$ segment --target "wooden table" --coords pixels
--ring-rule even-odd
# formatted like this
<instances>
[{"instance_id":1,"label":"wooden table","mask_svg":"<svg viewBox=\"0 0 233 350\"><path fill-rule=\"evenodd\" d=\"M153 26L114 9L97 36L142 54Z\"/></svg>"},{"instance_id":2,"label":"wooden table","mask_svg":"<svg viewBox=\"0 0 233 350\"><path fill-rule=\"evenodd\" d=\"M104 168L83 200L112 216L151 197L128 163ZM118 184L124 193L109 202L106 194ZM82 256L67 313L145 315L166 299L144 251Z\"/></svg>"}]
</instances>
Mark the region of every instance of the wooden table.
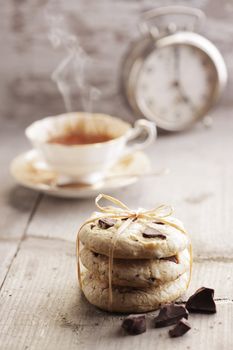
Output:
<instances>
[{"instance_id":1,"label":"wooden table","mask_svg":"<svg viewBox=\"0 0 233 350\"><path fill-rule=\"evenodd\" d=\"M28 190L16 185L9 175L8 169L11 159L21 151L29 149L21 129L9 121L0 131L1 172L0 203L1 207L0 230L0 350L47 349L104 349L113 350L165 349L233 349L232 329L233 325L233 225L232 221L233 203L233 164L232 160L233 138L233 125L232 110L222 107L215 111L213 126L209 128L199 125L189 132L173 135L161 136L156 144L148 151L155 169L170 168L170 175L147 178L127 189L118 191L117 196L131 207L143 206L148 209L157 203L171 203L176 209L177 216L183 220L191 235L194 248L194 265L192 282L185 299L200 286L214 287L218 313L214 315L193 315L189 318L193 328L187 335L178 339L169 339L167 329L155 330L151 324L147 332L140 336L124 336L120 330L122 316L113 315L103 312L88 304L81 294L77 284L76 271L75 246L76 233L81 222L88 217L94 208L93 200L67 200L53 198ZM156 313L151 313L150 318Z\"/></svg>"}]
</instances>

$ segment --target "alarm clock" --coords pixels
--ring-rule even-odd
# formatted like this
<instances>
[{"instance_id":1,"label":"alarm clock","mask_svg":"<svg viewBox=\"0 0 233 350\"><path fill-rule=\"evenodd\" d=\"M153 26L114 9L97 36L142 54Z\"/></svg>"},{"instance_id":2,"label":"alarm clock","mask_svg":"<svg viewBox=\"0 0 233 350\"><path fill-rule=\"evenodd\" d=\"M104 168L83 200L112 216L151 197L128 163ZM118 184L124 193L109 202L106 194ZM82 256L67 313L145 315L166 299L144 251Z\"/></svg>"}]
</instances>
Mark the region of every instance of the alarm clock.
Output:
<instances>
[{"instance_id":1,"label":"alarm clock","mask_svg":"<svg viewBox=\"0 0 233 350\"><path fill-rule=\"evenodd\" d=\"M205 20L205 15L201 10L182 6L169 6L148 11L143 14L143 20L140 26L142 35L130 48L123 65L123 84L125 95L131 107L138 116L142 116L155 122L159 128L171 131L181 131L191 126L198 120L204 117L220 96L227 81L227 72L223 57L214 44L204 37L196 32L198 27ZM187 24L182 25L181 17L188 19Z\"/></svg>"}]
</instances>

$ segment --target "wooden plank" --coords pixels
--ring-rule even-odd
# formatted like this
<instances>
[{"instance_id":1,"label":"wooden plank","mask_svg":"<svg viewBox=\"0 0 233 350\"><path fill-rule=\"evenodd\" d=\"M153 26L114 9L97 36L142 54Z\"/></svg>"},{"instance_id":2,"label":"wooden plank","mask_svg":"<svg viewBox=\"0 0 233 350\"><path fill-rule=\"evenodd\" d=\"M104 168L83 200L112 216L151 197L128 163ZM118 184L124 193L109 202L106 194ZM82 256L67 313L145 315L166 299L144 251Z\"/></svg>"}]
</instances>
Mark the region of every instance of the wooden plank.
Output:
<instances>
[{"instance_id":1,"label":"wooden plank","mask_svg":"<svg viewBox=\"0 0 233 350\"><path fill-rule=\"evenodd\" d=\"M66 200L60 199L44 196L32 221L28 228L27 234L33 236L51 238L57 238L74 242L75 241L77 232L79 227L84 220L88 218L95 209L93 200Z\"/></svg>"},{"instance_id":2,"label":"wooden plank","mask_svg":"<svg viewBox=\"0 0 233 350\"><path fill-rule=\"evenodd\" d=\"M22 235L32 209L38 195L38 193L32 191L16 185L14 180L9 173L9 167L11 160L21 152L28 148L29 148L23 135L23 130L17 124L12 124L9 122L4 124L4 126L0 131L1 148L0 149L0 165L1 169L0 176L0 205L1 209L0 232L0 238L10 239L15 238L20 238ZM17 133L21 133L22 137L16 137Z\"/></svg>"},{"instance_id":3,"label":"wooden plank","mask_svg":"<svg viewBox=\"0 0 233 350\"><path fill-rule=\"evenodd\" d=\"M206 260L202 260L194 261L191 282L187 293L183 298L184 301L199 288L203 286L215 289L215 299L219 299L233 301L233 293L232 289L233 281L233 277L231 273L231 269L233 268L233 260L225 261L215 261L211 259Z\"/></svg>"},{"instance_id":4,"label":"wooden plank","mask_svg":"<svg viewBox=\"0 0 233 350\"><path fill-rule=\"evenodd\" d=\"M77 347L77 336L66 323L64 318L66 313L73 314L77 304L77 291L75 261L73 244L51 240L32 239L24 241L18 254L13 263L9 274L1 292L0 305L1 310L0 333L0 347L7 350L14 348L17 343L17 349L23 349L27 348L34 349L46 348L53 349L57 346L64 349L73 348Z\"/></svg>"},{"instance_id":5,"label":"wooden plank","mask_svg":"<svg viewBox=\"0 0 233 350\"><path fill-rule=\"evenodd\" d=\"M92 317L89 315L89 322L83 326L80 336L83 340L79 345L86 350L93 348L100 350L103 349L118 350L123 349L132 350L145 348L151 350L161 348L159 349L169 350L174 348L179 350L188 349L197 349L201 350L210 349L217 350L221 348L225 350L231 349L233 345L233 340L231 328L232 326L232 319L233 307L232 303L225 303L217 302L218 313L214 315L190 315L189 320L192 326L191 331L181 338L171 339L167 333L170 327L156 330L153 326L153 319L156 313L148 315L148 329L146 333L136 336L125 335L122 331L120 327L123 317L116 316L99 318L99 322L94 328L90 321Z\"/></svg>"},{"instance_id":6,"label":"wooden plank","mask_svg":"<svg viewBox=\"0 0 233 350\"><path fill-rule=\"evenodd\" d=\"M232 182L233 172L233 165L230 161L233 144L232 134L233 130L233 121L230 110L226 109L216 113L213 128L207 129L200 125L196 129L186 133L160 137L158 141L148 152L152 160L153 169L170 168L170 175L142 179L139 183L128 188L118 191L115 195L132 208L143 207L150 208L160 203L167 203L174 206L177 216L183 220L192 238L195 256L232 257L233 248L231 214L233 210L233 186ZM76 237L77 228L90 214L94 209L94 200L66 200L44 197L28 230L28 235L50 237L74 241ZM223 153L222 146L223 134L225 147Z\"/></svg>"},{"instance_id":7,"label":"wooden plank","mask_svg":"<svg viewBox=\"0 0 233 350\"><path fill-rule=\"evenodd\" d=\"M180 340L172 340L168 338L167 329L159 330L154 330L150 323L148 333L137 337L124 336L120 331L122 316L115 316L99 310L89 304L80 293L77 283L76 274L75 249L74 244L67 242L47 239L29 238L22 243L21 248L13 264L2 289L0 296L0 349L11 350L17 343L17 349L21 350L26 348L35 350L44 349L76 349L80 347L85 350L94 347L98 349L134 349L147 348L152 350L156 347L169 350L173 345L178 349L186 349L189 345L191 349L219 349L220 344L223 349L230 349L233 344L231 329L233 325L233 304L229 299L233 299L232 282L228 280L233 263L203 262L197 264L193 277L193 281L189 291L192 292L204 283L210 285L216 289L216 297L221 298L217 303L218 311L216 315L193 316L189 318L194 330ZM154 312L147 317L152 318Z\"/></svg>"},{"instance_id":8,"label":"wooden plank","mask_svg":"<svg viewBox=\"0 0 233 350\"><path fill-rule=\"evenodd\" d=\"M16 241L8 241L0 240L0 289L3 282L7 272L9 268L13 258L17 250L18 244L18 242Z\"/></svg>"},{"instance_id":9,"label":"wooden plank","mask_svg":"<svg viewBox=\"0 0 233 350\"><path fill-rule=\"evenodd\" d=\"M1 147L0 148L0 184L1 182L0 191L0 206L1 210L0 229L0 286L1 286L13 258L17 250L18 245L25 232L26 227L38 197L37 193L28 190L16 185L14 181L9 174L9 165L11 161L20 151L25 149L25 142L22 130L22 137L18 137L14 136L22 129L15 123L13 124L9 121L2 124L0 132Z\"/></svg>"}]
</instances>

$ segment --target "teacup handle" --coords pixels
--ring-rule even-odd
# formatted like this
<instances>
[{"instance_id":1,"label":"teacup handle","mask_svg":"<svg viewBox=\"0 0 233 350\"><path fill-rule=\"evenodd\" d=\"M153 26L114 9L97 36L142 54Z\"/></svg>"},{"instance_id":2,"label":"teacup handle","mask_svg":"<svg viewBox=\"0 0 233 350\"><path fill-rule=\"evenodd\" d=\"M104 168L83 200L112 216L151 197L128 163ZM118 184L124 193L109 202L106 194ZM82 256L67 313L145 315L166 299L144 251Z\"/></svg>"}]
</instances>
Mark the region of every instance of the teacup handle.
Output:
<instances>
[{"instance_id":1,"label":"teacup handle","mask_svg":"<svg viewBox=\"0 0 233 350\"><path fill-rule=\"evenodd\" d=\"M142 142L136 143L132 145L126 145L125 154L129 154L144 149L154 142L157 136L157 131L155 123L144 119L139 119L141 120L136 121L133 128L128 132L126 136L127 142L132 141L137 138L141 135L143 131L146 131L147 135L146 139Z\"/></svg>"}]
</instances>

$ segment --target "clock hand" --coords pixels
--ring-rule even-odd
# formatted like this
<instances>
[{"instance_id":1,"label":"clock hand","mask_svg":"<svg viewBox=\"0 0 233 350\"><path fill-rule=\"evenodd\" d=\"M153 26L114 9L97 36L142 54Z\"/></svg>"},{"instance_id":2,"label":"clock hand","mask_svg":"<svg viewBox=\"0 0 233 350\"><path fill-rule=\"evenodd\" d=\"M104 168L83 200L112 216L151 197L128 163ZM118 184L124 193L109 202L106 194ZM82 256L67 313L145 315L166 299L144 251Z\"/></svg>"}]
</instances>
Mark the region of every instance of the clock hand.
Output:
<instances>
[{"instance_id":1,"label":"clock hand","mask_svg":"<svg viewBox=\"0 0 233 350\"><path fill-rule=\"evenodd\" d=\"M180 99L181 101L187 104L195 111L197 111L197 109L195 105L193 103L190 97L185 93L181 84L182 83L179 83L179 87Z\"/></svg>"},{"instance_id":2,"label":"clock hand","mask_svg":"<svg viewBox=\"0 0 233 350\"><path fill-rule=\"evenodd\" d=\"M197 110L196 107L191 100L185 93L181 84L180 67L180 52L179 47L175 46L174 49L174 61L175 75L175 79L172 84L173 86L173 87L177 88L177 90L179 93L179 100L190 105L191 108L195 111Z\"/></svg>"},{"instance_id":3,"label":"clock hand","mask_svg":"<svg viewBox=\"0 0 233 350\"><path fill-rule=\"evenodd\" d=\"M179 61L180 57L179 53L178 48L176 45L174 48L174 72L175 78L172 84L174 87L178 88L179 91L180 74L180 68Z\"/></svg>"},{"instance_id":4,"label":"clock hand","mask_svg":"<svg viewBox=\"0 0 233 350\"><path fill-rule=\"evenodd\" d=\"M197 110L196 106L195 106L190 98L182 92L179 97L178 100L187 104L193 109L191 110L197 111Z\"/></svg>"}]
</instances>

